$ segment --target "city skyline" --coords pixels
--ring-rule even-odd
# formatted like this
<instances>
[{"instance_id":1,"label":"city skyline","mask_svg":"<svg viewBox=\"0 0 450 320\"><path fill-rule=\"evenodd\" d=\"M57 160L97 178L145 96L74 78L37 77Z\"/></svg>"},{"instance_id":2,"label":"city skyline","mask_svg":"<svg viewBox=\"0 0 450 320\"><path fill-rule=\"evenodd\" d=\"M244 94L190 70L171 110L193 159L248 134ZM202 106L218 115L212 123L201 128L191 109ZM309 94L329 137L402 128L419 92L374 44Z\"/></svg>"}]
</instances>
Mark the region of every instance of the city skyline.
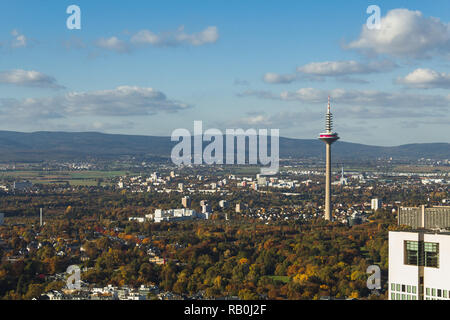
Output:
<instances>
[{"instance_id":1,"label":"city skyline","mask_svg":"<svg viewBox=\"0 0 450 320\"><path fill-rule=\"evenodd\" d=\"M0 46L0 124L3 130L22 131L95 131L111 133L170 136L172 131L196 120L202 120L206 127L225 128L280 128L280 136L313 140L322 124L323 105L330 94L338 123L335 129L344 137L344 141L386 146L432 142L450 142L448 136L444 134L450 120L448 115L450 79L450 15L449 4L443 1L429 3L410 1L406 7L402 1L378 1L381 11L381 31L363 29L368 17L366 10L371 3L352 1L344 3L324 2L317 4L290 1L281 6L273 2L205 2L194 8L183 2L157 3L136 2L125 8L119 3L102 4L77 1L82 13L81 30L67 30L66 25L68 1L50 2L44 4L17 1L0 5L3 13L16 19L1 19ZM421 44L414 40L418 37L425 39Z\"/></svg>"},{"instance_id":2,"label":"city skyline","mask_svg":"<svg viewBox=\"0 0 450 320\"><path fill-rule=\"evenodd\" d=\"M450 1L442 0L319 1L203 0L133 1L0 1L0 129L0 300L16 301L77 301L81 303L141 301L166 315L223 317L238 316L268 318L299 309L300 301L450 300L450 139L448 135L450 96Z\"/></svg>"}]
</instances>

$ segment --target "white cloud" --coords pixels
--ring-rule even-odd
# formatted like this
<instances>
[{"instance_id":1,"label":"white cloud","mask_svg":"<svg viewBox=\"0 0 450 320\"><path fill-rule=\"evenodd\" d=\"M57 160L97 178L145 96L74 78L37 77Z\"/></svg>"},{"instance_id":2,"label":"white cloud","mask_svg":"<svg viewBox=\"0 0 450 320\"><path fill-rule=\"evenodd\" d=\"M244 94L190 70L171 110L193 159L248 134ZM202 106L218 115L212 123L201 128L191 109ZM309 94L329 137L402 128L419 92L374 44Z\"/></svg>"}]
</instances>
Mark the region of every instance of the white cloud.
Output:
<instances>
[{"instance_id":1,"label":"white cloud","mask_svg":"<svg viewBox=\"0 0 450 320\"><path fill-rule=\"evenodd\" d=\"M96 41L96 45L101 48L110 50L123 53L123 52L127 52L129 51L129 47L125 41L121 40L114 36L113 37L107 38L101 38Z\"/></svg>"},{"instance_id":2,"label":"white cloud","mask_svg":"<svg viewBox=\"0 0 450 320\"><path fill-rule=\"evenodd\" d=\"M333 101L342 105L383 107L402 108L428 108L441 107L448 108L450 105L450 96L432 95L412 94L396 93L373 90L354 90L336 89L328 91L310 88L303 88L293 92L282 92L280 96L282 100L292 100L313 103L324 103L329 95L331 96Z\"/></svg>"},{"instance_id":3,"label":"white cloud","mask_svg":"<svg viewBox=\"0 0 450 320\"><path fill-rule=\"evenodd\" d=\"M431 17L424 17L420 11L411 11L407 9L395 9L389 11L381 20L381 29L377 29L369 30L366 25L363 25L361 33L358 39L346 45L347 48L354 49L358 49L369 53L382 54L386 54L399 57L411 57L415 58L424 57L428 57L432 53L437 51L448 55L450 48L450 25L437 18Z\"/></svg>"},{"instance_id":4,"label":"white cloud","mask_svg":"<svg viewBox=\"0 0 450 320\"><path fill-rule=\"evenodd\" d=\"M175 36L176 40L181 43L185 42L195 46L198 46L210 43L214 43L218 40L219 36L218 32L217 27L213 26L209 26L204 30L198 33L191 34L183 33L184 27L180 28Z\"/></svg>"},{"instance_id":5,"label":"white cloud","mask_svg":"<svg viewBox=\"0 0 450 320\"><path fill-rule=\"evenodd\" d=\"M12 42L11 43L11 47L14 48L19 48L26 47L27 45L27 37L19 32L19 31L15 29L11 31L11 34L14 38Z\"/></svg>"},{"instance_id":6,"label":"white cloud","mask_svg":"<svg viewBox=\"0 0 450 320\"><path fill-rule=\"evenodd\" d=\"M155 34L151 31L147 30L141 30L134 35L132 36L131 41L132 43L137 44L148 44L155 45L159 44L163 42L162 37Z\"/></svg>"},{"instance_id":7,"label":"white cloud","mask_svg":"<svg viewBox=\"0 0 450 320\"><path fill-rule=\"evenodd\" d=\"M375 73L389 71L396 67L395 63L387 60L371 62L367 64L362 63L352 60L347 61L336 61L314 62L305 65L297 68L297 72L302 73L307 75L320 76L342 76L354 74L362 74Z\"/></svg>"},{"instance_id":8,"label":"white cloud","mask_svg":"<svg viewBox=\"0 0 450 320\"><path fill-rule=\"evenodd\" d=\"M294 74L288 74L284 75L273 73L266 73L263 77L263 81L267 83L274 84L282 84L291 83L296 80L296 75Z\"/></svg>"},{"instance_id":9,"label":"white cloud","mask_svg":"<svg viewBox=\"0 0 450 320\"><path fill-rule=\"evenodd\" d=\"M436 71L430 69L424 68L419 68L410 73L404 77L397 79L397 83L405 85L412 88L422 88L426 89L435 88L439 88L450 89L450 74Z\"/></svg>"},{"instance_id":10,"label":"white cloud","mask_svg":"<svg viewBox=\"0 0 450 320\"><path fill-rule=\"evenodd\" d=\"M168 99L165 94L152 88L146 88L127 86L121 86L114 89L88 92L73 92L60 96L41 98L29 98L21 100L13 99L0 99L0 112L7 115L20 116L32 119L42 118L47 119L67 118L74 116L108 116L115 117L138 116L152 115L162 112L176 112L190 107L189 105L173 100Z\"/></svg>"},{"instance_id":11,"label":"white cloud","mask_svg":"<svg viewBox=\"0 0 450 320\"><path fill-rule=\"evenodd\" d=\"M62 43L65 48L69 50L72 49L82 49L86 48L87 45L86 44L81 38L74 36L72 36L67 40Z\"/></svg>"},{"instance_id":12,"label":"white cloud","mask_svg":"<svg viewBox=\"0 0 450 320\"><path fill-rule=\"evenodd\" d=\"M165 32L160 34L156 34L149 30L142 30L138 32L132 36L130 42L135 45L143 45L166 46L176 46L185 44L195 46L200 46L206 44L214 43L218 40L219 36L218 29L214 26L210 26L201 31L197 33L189 34L184 32L184 26L182 26L175 31Z\"/></svg>"},{"instance_id":13,"label":"white cloud","mask_svg":"<svg viewBox=\"0 0 450 320\"><path fill-rule=\"evenodd\" d=\"M328 77L334 77L343 82L365 84L369 82L365 80L349 77L349 75L360 75L365 74L387 72L392 70L398 66L395 63L389 60L372 61L367 63L358 62L353 60L346 61L335 61L313 62L297 67L296 71L299 74L288 74L266 73L263 77L264 82L272 84L284 84L291 83L299 79L304 79L316 81L323 81Z\"/></svg>"},{"instance_id":14,"label":"white cloud","mask_svg":"<svg viewBox=\"0 0 450 320\"><path fill-rule=\"evenodd\" d=\"M16 69L12 70L0 72L0 83L5 84L11 84L21 86L39 87L54 88L64 88L57 84L56 80L52 77L44 74L37 71L29 70Z\"/></svg>"},{"instance_id":15,"label":"white cloud","mask_svg":"<svg viewBox=\"0 0 450 320\"><path fill-rule=\"evenodd\" d=\"M324 90L313 88L301 88L295 91L286 91L282 92L278 95L268 91L255 91L249 90L239 94L240 97L253 96L264 99L274 99L288 101L298 101L307 104L318 104L325 105L328 96L331 96L333 102L344 107L351 106L368 107L409 108L444 109L450 107L450 95L446 96L436 95L410 94L372 90L348 90L344 89Z\"/></svg>"},{"instance_id":16,"label":"white cloud","mask_svg":"<svg viewBox=\"0 0 450 320\"><path fill-rule=\"evenodd\" d=\"M207 44L215 43L219 37L218 29L214 26L210 26L197 33L188 34L184 30L184 26L182 26L174 31L170 31L157 34L149 30L142 30L136 33L126 40L122 40L115 36L107 38L100 38L95 43L97 47L121 53L129 52L133 49L144 46L149 45L161 47L170 46L179 46L183 45L200 46Z\"/></svg>"},{"instance_id":17,"label":"white cloud","mask_svg":"<svg viewBox=\"0 0 450 320\"><path fill-rule=\"evenodd\" d=\"M225 122L227 127L244 128L280 128L304 127L305 125L305 121L309 122L322 119L323 115L316 112L302 111L304 112L280 112L273 114L268 114L264 112L256 112L248 113L244 116L238 119L235 119ZM225 123L220 123L222 125Z\"/></svg>"}]
</instances>

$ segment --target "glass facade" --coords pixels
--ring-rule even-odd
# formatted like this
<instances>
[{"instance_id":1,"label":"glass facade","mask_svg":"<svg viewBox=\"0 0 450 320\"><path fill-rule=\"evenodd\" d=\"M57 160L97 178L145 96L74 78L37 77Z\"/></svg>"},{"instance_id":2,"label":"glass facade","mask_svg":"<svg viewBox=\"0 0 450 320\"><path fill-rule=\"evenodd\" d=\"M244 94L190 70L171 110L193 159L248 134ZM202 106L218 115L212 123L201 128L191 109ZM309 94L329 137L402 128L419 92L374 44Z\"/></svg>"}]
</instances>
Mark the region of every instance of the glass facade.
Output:
<instances>
[{"instance_id":1,"label":"glass facade","mask_svg":"<svg viewBox=\"0 0 450 320\"><path fill-rule=\"evenodd\" d=\"M417 241L405 241L405 264L408 265L419 265L419 242Z\"/></svg>"},{"instance_id":2,"label":"glass facade","mask_svg":"<svg viewBox=\"0 0 450 320\"><path fill-rule=\"evenodd\" d=\"M390 300L418 300L417 291L417 286L411 285L405 285L393 283L390 283ZM424 300L450 300L450 290L446 289L434 288L426 287L425 290ZM406 287L406 292L402 289Z\"/></svg>"},{"instance_id":3,"label":"glass facade","mask_svg":"<svg viewBox=\"0 0 450 320\"><path fill-rule=\"evenodd\" d=\"M417 294L418 290L417 291L417 286L411 285L406 285L391 283L390 286L390 300L417 300L418 298ZM450 290L435 288L426 287L425 290L424 300L450 300ZM401 290L406 287L406 292ZM400 290L397 290L398 287Z\"/></svg>"},{"instance_id":4,"label":"glass facade","mask_svg":"<svg viewBox=\"0 0 450 320\"><path fill-rule=\"evenodd\" d=\"M393 300L417 300L417 296L416 294L417 290L417 286L411 285L407 285L392 283L390 285L390 299Z\"/></svg>"},{"instance_id":5,"label":"glass facade","mask_svg":"<svg viewBox=\"0 0 450 320\"><path fill-rule=\"evenodd\" d=\"M407 265L421 266L439 268L439 243L433 243L428 242L410 241L408 240L404 242L404 249L405 253L404 258L404 263Z\"/></svg>"},{"instance_id":6,"label":"glass facade","mask_svg":"<svg viewBox=\"0 0 450 320\"><path fill-rule=\"evenodd\" d=\"M439 267L438 263L439 257L439 244L437 243L431 243L425 242L424 245L425 266L428 267L435 267L435 268Z\"/></svg>"}]
</instances>

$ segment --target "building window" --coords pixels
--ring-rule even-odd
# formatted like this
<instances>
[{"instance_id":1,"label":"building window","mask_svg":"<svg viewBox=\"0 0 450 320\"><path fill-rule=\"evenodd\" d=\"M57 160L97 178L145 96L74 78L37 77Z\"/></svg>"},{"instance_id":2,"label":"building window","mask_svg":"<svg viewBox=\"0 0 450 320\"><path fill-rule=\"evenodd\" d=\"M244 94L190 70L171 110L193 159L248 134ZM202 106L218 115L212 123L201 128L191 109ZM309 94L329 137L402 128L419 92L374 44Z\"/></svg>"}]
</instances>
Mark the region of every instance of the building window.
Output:
<instances>
[{"instance_id":1,"label":"building window","mask_svg":"<svg viewBox=\"0 0 450 320\"><path fill-rule=\"evenodd\" d=\"M401 288L400 284L396 284L396 291L400 291L400 287Z\"/></svg>"},{"instance_id":2,"label":"building window","mask_svg":"<svg viewBox=\"0 0 450 320\"><path fill-rule=\"evenodd\" d=\"M415 294L416 294L416 286L412 286L412 293Z\"/></svg>"},{"instance_id":3,"label":"building window","mask_svg":"<svg viewBox=\"0 0 450 320\"><path fill-rule=\"evenodd\" d=\"M393 283L391 283L391 291L395 291L395 284Z\"/></svg>"},{"instance_id":4,"label":"building window","mask_svg":"<svg viewBox=\"0 0 450 320\"><path fill-rule=\"evenodd\" d=\"M428 295L429 297L430 293L430 288L426 288L426 295Z\"/></svg>"},{"instance_id":5,"label":"building window","mask_svg":"<svg viewBox=\"0 0 450 320\"><path fill-rule=\"evenodd\" d=\"M425 242L424 245L425 266L428 267L433 267L437 268L439 267L438 263L439 257L439 244L437 243L433 243Z\"/></svg>"},{"instance_id":6,"label":"building window","mask_svg":"<svg viewBox=\"0 0 450 320\"><path fill-rule=\"evenodd\" d=\"M404 242L405 248L405 259L404 263L407 265L418 265L419 263L419 245L418 241L410 241L408 240Z\"/></svg>"},{"instance_id":7,"label":"building window","mask_svg":"<svg viewBox=\"0 0 450 320\"><path fill-rule=\"evenodd\" d=\"M407 293L411 293L411 286L409 285L407 285Z\"/></svg>"},{"instance_id":8,"label":"building window","mask_svg":"<svg viewBox=\"0 0 450 320\"><path fill-rule=\"evenodd\" d=\"M446 298L447 298L447 290L443 290L443 297Z\"/></svg>"},{"instance_id":9,"label":"building window","mask_svg":"<svg viewBox=\"0 0 450 320\"><path fill-rule=\"evenodd\" d=\"M402 285L402 292L405 292L406 290L406 286L404 285Z\"/></svg>"},{"instance_id":10,"label":"building window","mask_svg":"<svg viewBox=\"0 0 450 320\"><path fill-rule=\"evenodd\" d=\"M438 297L442 297L442 290L440 289L437 290L437 295Z\"/></svg>"},{"instance_id":11,"label":"building window","mask_svg":"<svg viewBox=\"0 0 450 320\"><path fill-rule=\"evenodd\" d=\"M396 300L400 300L400 295L398 292L396 295Z\"/></svg>"},{"instance_id":12,"label":"building window","mask_svg":"<svg viewBox=\"0 0 450 320\"><path fill-rule=\"evenodd\" d=\"M391 300L395 300L395 293L391 293Z\"/></svg>"},{"instance_id":13,"label":"building window","mask_svg":"<svg viewBox=\"0 0 450 320\"><path fill-rule=\"evenodd\" d=\"M436 294L436 290L434 287L432 290L432 296L434 296L435 298Z\"/></svg>"},{"instance_id":14,"label":"building window","mask_svg":"<svg viewBox=\"0 0 450 320\"><path fill-rule=\"evenodd\" d=\"M408 240L404 242L404 265L410 265L421 266L432 267L439 268L439 244L437 243L410 241Z\"/></svg>"}]
</instances>

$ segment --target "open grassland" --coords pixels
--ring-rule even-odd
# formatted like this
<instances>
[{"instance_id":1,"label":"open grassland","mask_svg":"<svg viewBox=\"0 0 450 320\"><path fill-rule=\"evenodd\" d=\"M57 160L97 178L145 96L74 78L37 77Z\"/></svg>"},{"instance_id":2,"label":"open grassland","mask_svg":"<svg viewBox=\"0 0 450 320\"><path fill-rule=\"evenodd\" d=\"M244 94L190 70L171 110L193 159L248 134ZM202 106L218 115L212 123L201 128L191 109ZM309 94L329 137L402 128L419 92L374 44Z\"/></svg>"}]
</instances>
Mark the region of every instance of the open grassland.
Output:
<instances>
[{"instance_id":1,"label":"open grassland","mask_svg":"<svg viewBox=\"0 0 450 320\"><path fill-rule=\"evenodd\" d=\"M102 185L108 185L107 179L108 179L128 174L124 171L7 171L3 172L0 172L0 179L4 181L21 181L26 180L31 182L34 184L69 184L73 186L96 186L100 183Z\"/></svg>"},{"instance_id":2,"label":"open grassland","mask_svg":"<svg viewBox=\"0 0 450 320\"><path fill-rule=\"evenodd\" d=\"M393 171L400 172L404 172L423 173L441 173L450 172L450 166L440 166L420 165L404 165L400 166L396 166L393 170Z\"/></svg>"}]
</instances>

